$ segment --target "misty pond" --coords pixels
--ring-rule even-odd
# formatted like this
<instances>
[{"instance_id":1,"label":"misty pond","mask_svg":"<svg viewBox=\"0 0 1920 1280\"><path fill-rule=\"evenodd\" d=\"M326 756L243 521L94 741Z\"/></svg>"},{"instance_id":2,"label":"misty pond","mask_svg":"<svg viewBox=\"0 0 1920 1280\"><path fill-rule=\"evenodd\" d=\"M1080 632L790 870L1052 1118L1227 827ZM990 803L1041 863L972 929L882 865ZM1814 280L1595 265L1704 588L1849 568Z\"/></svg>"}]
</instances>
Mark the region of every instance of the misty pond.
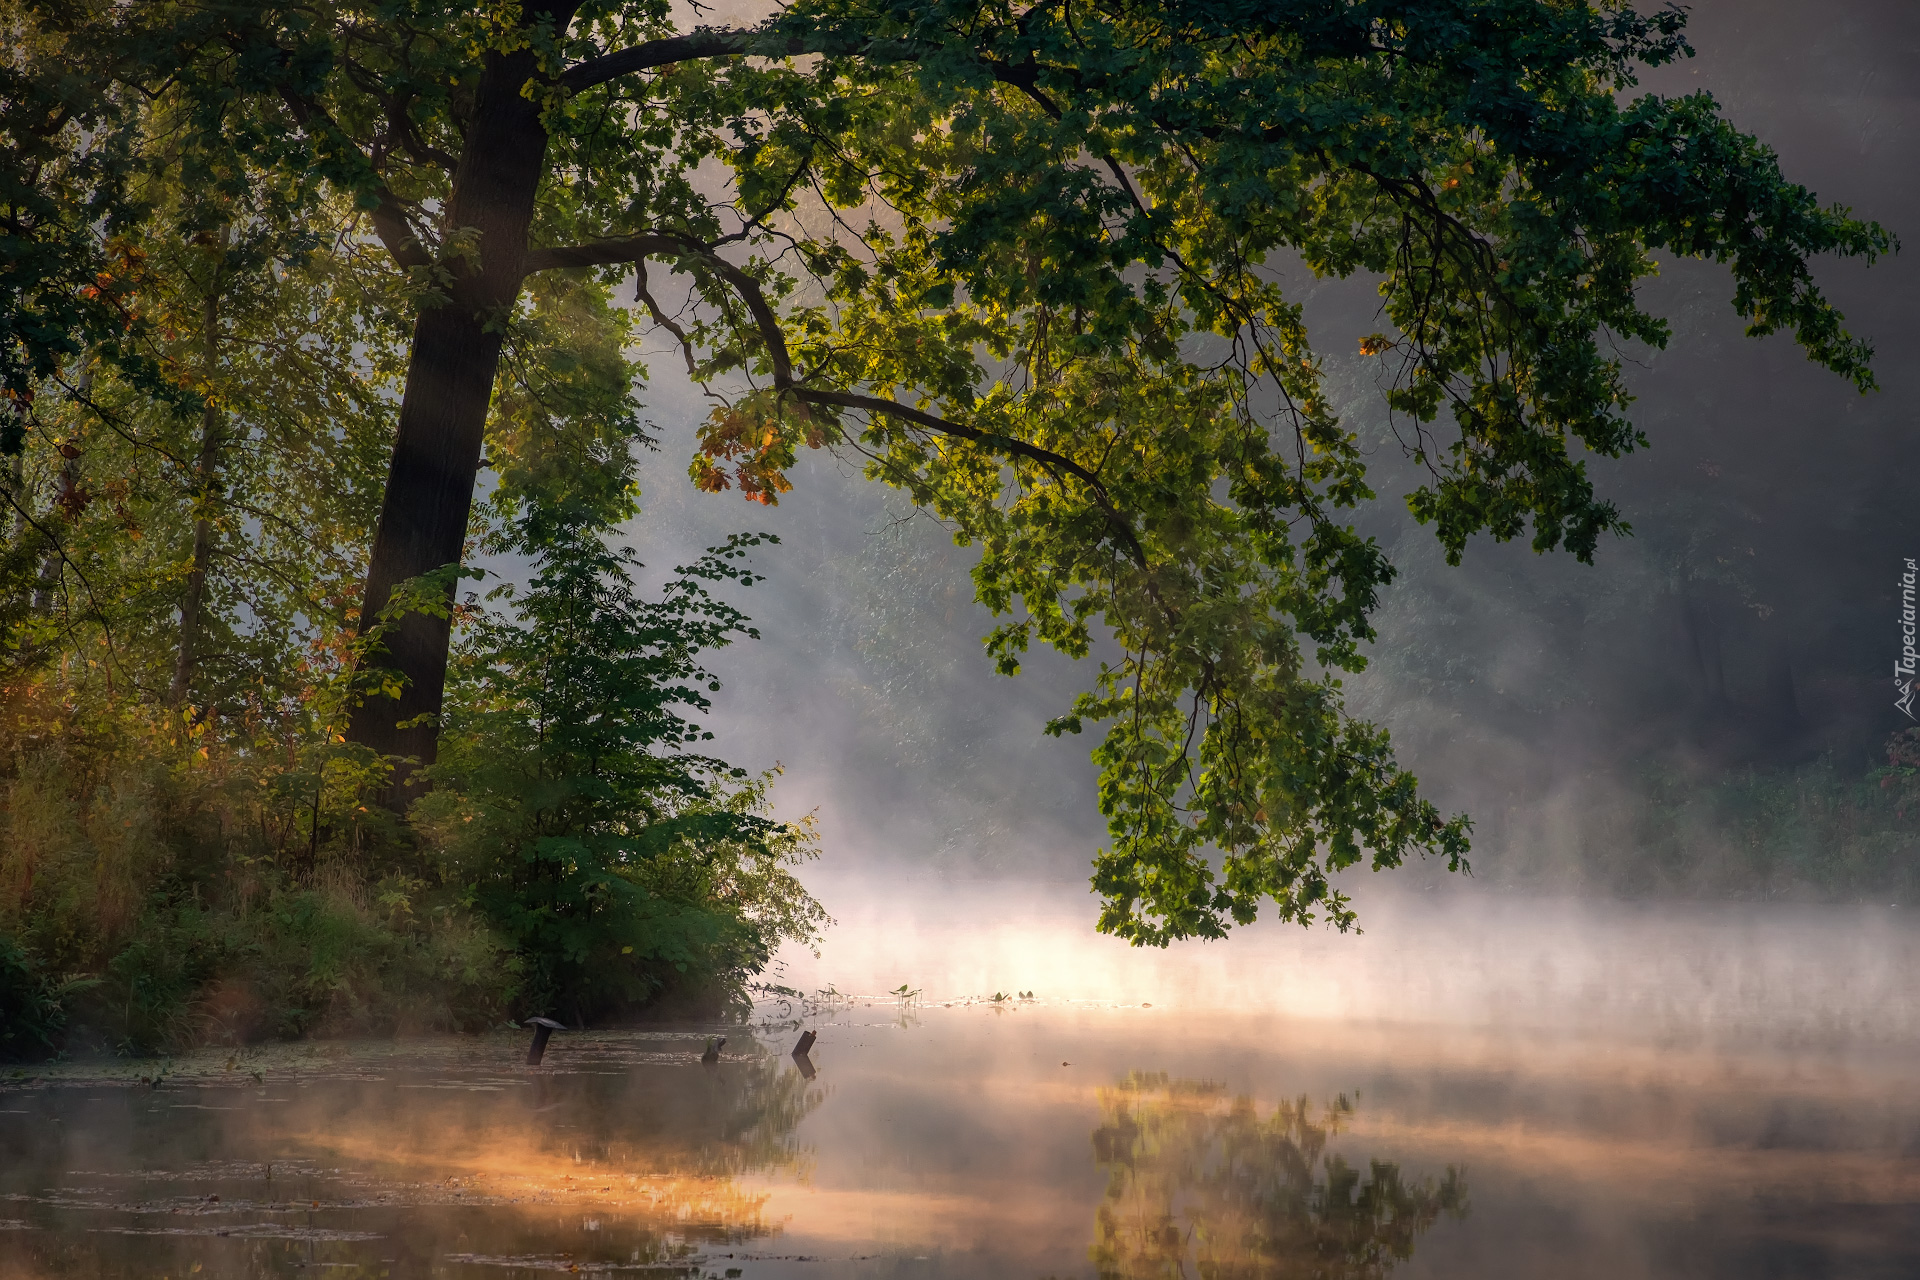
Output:
<instances>
[{"instance_id":1,"label":"misty pond","mask_svg":"<svg viewBox=\"0 0 1920 1280\"><path fill-rule=\"evenodd\" d=\"M1908 983L1920 944L1900 920L1848 910L1645 914L1516 902L1462 911L1378 903L1364 937L1259 930L1229 946L1142 953L1105 945L1030 895L982 931L940 926L981 904L932 894L916 908L841 917L839 962L854 979L913 964L959 983L998 965L1037 990L766 1003L753 1024L556 1033L541 1067L527 1067L525 1035L226 1050L160 1064L67 1065L5 1077L0 1103L0 1276L511 1276L573 1271L724 1277L1887 1277L1920 1275L1920 1044ZM808 1061L788 1056L803 1025L819 1037ZM718 1063L698 1061L713 1034L728 1037Z\"/></svg>"}]
</instances>

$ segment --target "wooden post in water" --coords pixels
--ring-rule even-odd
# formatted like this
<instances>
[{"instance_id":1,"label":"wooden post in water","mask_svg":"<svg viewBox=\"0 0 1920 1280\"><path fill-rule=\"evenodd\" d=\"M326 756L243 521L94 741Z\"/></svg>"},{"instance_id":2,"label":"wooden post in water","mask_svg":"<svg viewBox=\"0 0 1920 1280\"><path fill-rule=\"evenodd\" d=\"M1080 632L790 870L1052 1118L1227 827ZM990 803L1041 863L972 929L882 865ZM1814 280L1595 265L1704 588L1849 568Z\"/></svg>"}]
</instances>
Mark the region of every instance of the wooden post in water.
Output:
<instances>
[{"instance_id":1,"label":"wooden post in water","mask_svg":"<svg viewBox=\"0 0 1920 1280\"><path fill-rule=\"evenodd\" d=\"M534 1017L526 1020L526 1024L535 1028L535 1034L526 1059L527 1065L532 1066L540 1065L550 1036L553 1030L565 1029L563 1024L544 1017Z\"/></svg>"}]
</instances>

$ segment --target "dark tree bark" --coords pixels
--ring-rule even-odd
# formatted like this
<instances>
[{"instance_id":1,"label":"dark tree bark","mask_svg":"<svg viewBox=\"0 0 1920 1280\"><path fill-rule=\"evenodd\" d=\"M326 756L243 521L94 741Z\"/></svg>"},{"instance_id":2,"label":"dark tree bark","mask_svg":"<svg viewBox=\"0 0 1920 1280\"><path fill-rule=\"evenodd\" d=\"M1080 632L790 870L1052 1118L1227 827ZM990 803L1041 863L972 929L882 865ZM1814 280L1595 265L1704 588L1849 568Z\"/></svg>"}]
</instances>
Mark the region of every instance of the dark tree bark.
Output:
<instances>
[{"instance_id":1,"label":"dark tree bark","mask_svg":"<svg viewBox=\"0 0 1920 1280\"><path fill-rule=\"evenodd\" d=\"M1769 644L1761 694L1763 715L1772 753L1782 759L1794 757L1801 748L1807 725L1798 703L1792 648L1785 635L1776 633ZM1782 628L1785 623L1776 623L1776 628Z\"/></svg>"},{"instance_id":2,"label":"dark tree bark","mask_svg":"<svg viewBox=\"0 0 1920 1280\"><path fill-rule=\"evenodd\" d=\"M1701 715L1710 717L1722 713L1727 702L1719 620L1711 598L1684 585L1679 592L1679 603L1697 709Z\"/></svg>"},{"instance_id":3,"label":"dark tree bark","mask_svg":"<svg viewBox=\"0 0 1920 1280\"><path fill-rule=\"evenodd\" d=\"M182 602L175 668L169 692L169 705L178 708L187 702L200 657L200 642L213 539L210 511L218 478L222 433L221 416L210 398L202 413L200 446L195 468L195 501L198 509L194 523L190 569ZM202 318L204 328L204 376L210 386L218 370L220 307L225 252L230 230L223 225L218 236L217 252L210 267Z\"/></svg>"},{"instance_id":4,"label":"dark tree bark","mask_svg":"<svg viewBox=\"0 0 1920 1280\"><path fill-rule=\"evenodd\" d=\"M488 53L445 213L448 229L477 232L478 258L451 261L454 278L441 300L422 309L416 320L396 441L363 595L360 627L371 629L398 584L461 560L502 342L502 327L522 284L535 195L544 171L548 138L536 103L522 92L538 70L534 52L524 48L508 54ZM415 611L391 626L367 662L397 672L404 685L398 698L370 697L351 715L348 740L423 765L434 759L450 634L450 622ZM527 4L524 21L565 27L576 4ZM403 764L385 801L402 809L410 797L412 764Z\"/></svg>"}]
</instances>

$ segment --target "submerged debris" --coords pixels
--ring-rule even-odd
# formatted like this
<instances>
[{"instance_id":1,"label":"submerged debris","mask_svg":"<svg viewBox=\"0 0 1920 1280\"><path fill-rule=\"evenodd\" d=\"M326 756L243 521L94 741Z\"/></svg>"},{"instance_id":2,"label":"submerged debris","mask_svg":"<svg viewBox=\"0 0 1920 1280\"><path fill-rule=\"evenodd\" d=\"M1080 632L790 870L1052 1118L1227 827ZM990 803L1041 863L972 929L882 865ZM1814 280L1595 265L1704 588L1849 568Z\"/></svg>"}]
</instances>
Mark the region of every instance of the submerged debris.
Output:
<instances>
[{"instance_id":1,"label":"submerged debris","mask_svg":"<svg viewBox=\"0 0 1920 1280\"><path fill-rule=\"evenodd\" d=\"M563 1024L542 1016L527 1019L525 1024L534 1027L535 1032L526 1060L528 1066L538 1066L541 1062L551 1033L555 1030L566 1029Z\"/></svg>"}]
</instances>

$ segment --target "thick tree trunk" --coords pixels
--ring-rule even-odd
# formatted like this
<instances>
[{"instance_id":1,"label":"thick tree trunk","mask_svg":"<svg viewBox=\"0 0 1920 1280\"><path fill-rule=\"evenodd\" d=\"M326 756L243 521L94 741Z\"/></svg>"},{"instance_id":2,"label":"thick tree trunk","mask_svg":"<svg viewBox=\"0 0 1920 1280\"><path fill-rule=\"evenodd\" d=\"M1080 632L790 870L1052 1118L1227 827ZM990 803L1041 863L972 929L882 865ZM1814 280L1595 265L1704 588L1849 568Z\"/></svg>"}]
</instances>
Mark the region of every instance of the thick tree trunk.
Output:
<instances>
[{"instance_id":1,"label":"thick tree trunk","mask_svg":"<svg viewBox=\"0 0 1920 1280\"><path fill-rule=\"evenodd\" d=\"M169 694L169 704L177 708L186 702L199 659L201 626L211 554L213 527L204 506L211 501L210 487L218 463L219 425L216 411L210 406L203 411L201 448L196 468L197 502L202 507L194 522L190 570L182 603L175 668Z\"/></svg>"},{"instance_id":2,"label":"thick tree trunk","mask_svg":"<svg viewBox=\"0 0 1920 1280\"><path fill-rule=\"evenodd\" d=\"M203 410L200 446L195 469L195 517L189 574L182 603L175 669L169 693L169 704L177 708L186 702L200 656L200 636L213 539L213 525L210 515L218 469L222 425L219 413L210 398ZM220 303L225 252L229 230L222 226L218 240L219 253L210 272L203 310L204 380L210 388L218 368Z\"/></svg>"},{"instance_id":3,"label":"thick tree trunk","mask_svg":"<svg viewBox=\"0 0 1920 1280\"><path fill-rule=\"evenodd\" d=\"M38 616L52 612L54 591L61 586L66 560L57 540L44 553L30 601L30 610ZM84 501L78 452L64 458L56 483L54 505L70 521L84 505ZM83 356L79 377L80 398L84 401L91 400L93 377L92 355L90 351ZM54 512L48 511L49 521Z\"/></svg>"},{"instance_id":4,"label":"thick tree trunk","mask_svg":"<svg viewBox=\"0 0 1920 1280\"><path fill-rule=\"evenodd\" d=\"M1719 624L1711 599L1683 586L1679 598L1682 624L1686 638L1697 707L1703 715L1713 716L1723 712L1727 700Z\"/></svg>"},{"instance_id":5,"label":"thick tree trunk","mask_svg":"<svg viewBox=\"0 0 1920 1280\"><path fill-rule=\"evenodd\" d=\"M537 66L531 49L488 54L448 203L447 228L478 232L478 264L467 258L448 262L456 275L443 300L423 308L416 320L397 437L362 600L361 631L374 626L396 585L461 560L502 341L501 328L520 291L536 190L544 173L547 139L537 104L522 92ZM399 698L371 696L351 714L348 738L382 753L428 765L434 759L450 637L449 621L415 612L392 624L368 662L399 674L403 686ZM574 3L524 6L528 23L549 16L558 27L569 22ZM402 809L411 798L411 764L401 764L385 802Z\"/></svg>"}]
</instances>

